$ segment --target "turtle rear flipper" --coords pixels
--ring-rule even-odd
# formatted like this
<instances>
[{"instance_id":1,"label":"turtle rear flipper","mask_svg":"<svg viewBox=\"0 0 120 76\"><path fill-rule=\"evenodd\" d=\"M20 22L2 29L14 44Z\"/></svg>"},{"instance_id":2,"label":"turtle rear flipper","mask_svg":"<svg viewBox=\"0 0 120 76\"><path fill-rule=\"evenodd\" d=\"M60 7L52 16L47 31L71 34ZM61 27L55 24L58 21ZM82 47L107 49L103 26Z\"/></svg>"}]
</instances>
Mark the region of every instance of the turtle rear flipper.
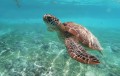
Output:
<instances>
[{"instance_id":1,"label":"turtle rear flipper","mask_svg":"<svg viewBox=\"0 0 120 76\"><path fill-rule=\"evenodd\" d=\"M100 63L98 59L94 56L91 55L87 53L83 47L74 40L74 38L70 37L71 38L66 38L65 40L65 44L69 54L71 57L72 58L82 63L89 64L99 64Z\"/></svg>"}]
</instances>

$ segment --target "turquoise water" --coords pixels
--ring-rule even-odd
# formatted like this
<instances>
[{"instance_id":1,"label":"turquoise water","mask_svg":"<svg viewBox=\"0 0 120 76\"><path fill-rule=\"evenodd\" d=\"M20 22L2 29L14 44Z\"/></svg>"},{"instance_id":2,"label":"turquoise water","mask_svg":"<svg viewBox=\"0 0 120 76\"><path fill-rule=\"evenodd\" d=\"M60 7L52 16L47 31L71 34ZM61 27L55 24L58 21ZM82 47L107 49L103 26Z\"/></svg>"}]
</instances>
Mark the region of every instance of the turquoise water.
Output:
<instances>
[{"instance_id":1,"label":"turquoise water","mask_svg":"<svg viewBox=\"0 0 120 76\"><path fill-rule=\"evenodd\" d=\"M68 0L64 1L60 0L27 0L0 0L0 54L0 76L120 76L120 31L120 4L119 6L120 2L119 0L111 0L107 1L103 0L96 0L98 1L93 0L89 1L90 0L79 0L81 1L73 0L74 1ZM57 35L55 32L51 32L47 31L47 28L42 19L43 15L45 14L48 13L52 14L56 16L63 22L73 21L74 22L82 25L89 29L99 40L101 44L104 49L103 51L103 55L96 51L88 50L86 51L90 53L90 54L94 55L99 59L101 63L97 65L93 65L83 64L74 60L70 58L63 43L59 40Z\"/></svg>"}]
</instances>

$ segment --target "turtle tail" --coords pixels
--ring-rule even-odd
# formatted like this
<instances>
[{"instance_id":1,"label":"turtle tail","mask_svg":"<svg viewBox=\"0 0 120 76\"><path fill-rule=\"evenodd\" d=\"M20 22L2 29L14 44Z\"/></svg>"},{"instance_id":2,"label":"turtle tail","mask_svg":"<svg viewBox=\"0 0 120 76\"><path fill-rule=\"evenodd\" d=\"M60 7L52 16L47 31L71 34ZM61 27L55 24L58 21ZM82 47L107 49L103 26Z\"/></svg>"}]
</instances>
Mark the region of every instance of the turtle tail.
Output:
<instances>
[{"instance_id":1,"label":"turtle tail","mask_svg":"<svg viewBox=\"0 0 120 76\"><path fill-rule=\"evenodd\" d=\"M82 63L89 64L99 64L100 63L98 59L94 56L91 55L87 53L83 47L79 44L77 44L79 43L75 41L74 38L70 37L71 38L66 38L65 40L65 44L68 52L71 58L72 58Z\"/></svg>"}]
</instances>

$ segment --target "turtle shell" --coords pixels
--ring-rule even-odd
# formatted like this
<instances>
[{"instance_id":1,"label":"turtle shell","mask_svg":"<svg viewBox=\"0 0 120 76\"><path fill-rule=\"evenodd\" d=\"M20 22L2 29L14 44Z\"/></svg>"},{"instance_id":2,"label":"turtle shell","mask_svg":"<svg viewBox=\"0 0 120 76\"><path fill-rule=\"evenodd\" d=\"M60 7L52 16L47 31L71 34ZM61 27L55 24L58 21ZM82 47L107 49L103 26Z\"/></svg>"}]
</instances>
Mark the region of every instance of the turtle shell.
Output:
<instances>
[{"instance_id":1,"label":"turtle shell","mask_svg":"<svg viewBox=\"0 0 120 76\"><path fill-rule=\"evenodd\" d=\"M62 28L63 30L68 32L75 36L81 43L87 46L92 49L97 50L102 50L102 48L97 38L87 29L81 25L71 22L65 22L67 23L63 23L64 28L63 26Z\"/></svg>"}]
</instances>

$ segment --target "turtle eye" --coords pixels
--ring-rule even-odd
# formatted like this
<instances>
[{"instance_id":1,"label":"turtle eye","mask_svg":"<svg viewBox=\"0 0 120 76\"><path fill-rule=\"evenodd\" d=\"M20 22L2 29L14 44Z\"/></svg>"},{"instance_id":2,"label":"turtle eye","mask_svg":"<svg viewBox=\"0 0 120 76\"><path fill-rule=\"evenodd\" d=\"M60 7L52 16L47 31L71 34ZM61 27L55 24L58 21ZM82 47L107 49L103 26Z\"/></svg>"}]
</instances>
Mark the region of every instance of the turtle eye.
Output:
<instances>
[{"instance_id":1,"label":"turtle eye","mask_svg":"<svg viewBox=\"0 0 120 76\"><path fill-rule=\"evenodd\" d=\"M55 18L55 21L59 21L59 19Z\"/></svg>"},{"instance_id":2,"label":"turtle eye","mask_svg":"<svg viewBox=\"0 0 120 76\"><path fill-rule=\"evenodd\" d=\"M51 22L52 21L51 17L47 17L48 22Z\"/></svg>"}]
</instances>

